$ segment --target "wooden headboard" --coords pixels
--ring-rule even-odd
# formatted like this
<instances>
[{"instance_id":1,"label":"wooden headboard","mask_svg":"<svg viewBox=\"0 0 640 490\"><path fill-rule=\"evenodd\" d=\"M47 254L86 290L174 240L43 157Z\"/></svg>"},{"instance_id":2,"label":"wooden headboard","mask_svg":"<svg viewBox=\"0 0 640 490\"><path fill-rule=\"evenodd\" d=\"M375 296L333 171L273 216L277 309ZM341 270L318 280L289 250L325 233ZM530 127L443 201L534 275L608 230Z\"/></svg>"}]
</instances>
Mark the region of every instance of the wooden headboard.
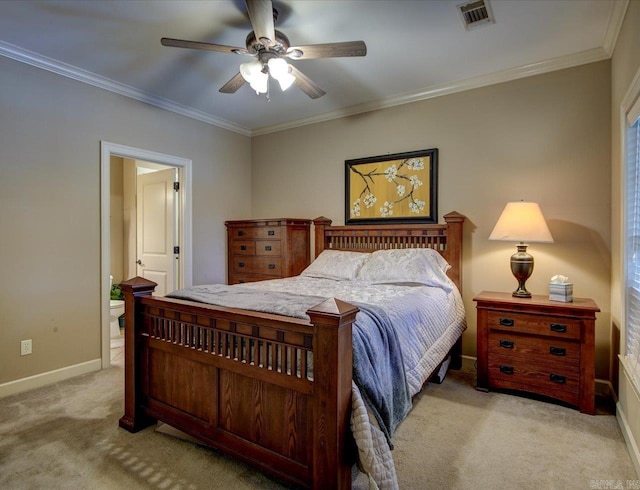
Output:
<instances>
[{"instance_id":1,"label":"wooden headboard","mask_svg":"<svg viewBox=\"0 0 640 490\"><path fill-rule=\"evenodd\" d=\"M420 248L430 248L438 251L452 267L447 273L462 293L462 257L463 223L466 217L454 211L444 216L445 224L412 224L331 226L331 220L324 217L314 219L315 231L315 253L316 257L325 249L365 252L387 249Z\"/></svg>"}]
</instances>

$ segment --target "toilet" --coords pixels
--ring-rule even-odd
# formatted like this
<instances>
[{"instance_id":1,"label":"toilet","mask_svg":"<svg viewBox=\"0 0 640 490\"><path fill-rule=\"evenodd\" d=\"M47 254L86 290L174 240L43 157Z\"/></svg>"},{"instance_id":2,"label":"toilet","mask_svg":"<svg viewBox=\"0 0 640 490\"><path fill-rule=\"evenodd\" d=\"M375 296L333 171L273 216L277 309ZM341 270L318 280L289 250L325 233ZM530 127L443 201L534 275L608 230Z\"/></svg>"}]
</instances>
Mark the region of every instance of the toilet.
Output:
<instances>
[{"instance_id":1,"label":"toilet","mask_svg":"<svg viewBox=\"0 0 640 490\"><path fill-rule=\"evenodd\" d=\"M124 312L124 306L125 302L122 300L110 300L110 338L121 338L120 328L119 323L119 318ZM110 290L113 283L113 277L111 274L110 279Z\"/></svg>"},{"instance_id":2,"label":"toilet","mask_svg":"<svg viewBox=\"0 0 640 490\"><path fill-rule=\"evenodd\" d=\"M124 300L110 300L110 334L111 338L120 338L121 336L119 324L119 318L124 312Z\"/></svg>"}]
</instances>

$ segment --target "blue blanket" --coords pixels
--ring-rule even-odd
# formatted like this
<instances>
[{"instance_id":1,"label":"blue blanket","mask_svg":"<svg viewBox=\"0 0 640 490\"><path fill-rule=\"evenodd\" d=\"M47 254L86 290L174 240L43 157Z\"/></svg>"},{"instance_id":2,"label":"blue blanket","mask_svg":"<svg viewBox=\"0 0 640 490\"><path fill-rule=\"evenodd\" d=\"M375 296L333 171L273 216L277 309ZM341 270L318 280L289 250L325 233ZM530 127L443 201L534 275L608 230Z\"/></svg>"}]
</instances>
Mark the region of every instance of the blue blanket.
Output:
<instances>
[{"instance_id":1,"label":"blue blanket","mask_svg":"<svg viewBox=\"0 0 640 490\"><path fill-rule=\"evenodd\" d=\"M375 416L379 425L386 437L391 449L394 449L390 439L398 425L407 415L412 407L399 340L388 316L383 309L369 304L353 303L360 309L353 326L353 378L367 404Z\"/></svg>"}]
</instances>

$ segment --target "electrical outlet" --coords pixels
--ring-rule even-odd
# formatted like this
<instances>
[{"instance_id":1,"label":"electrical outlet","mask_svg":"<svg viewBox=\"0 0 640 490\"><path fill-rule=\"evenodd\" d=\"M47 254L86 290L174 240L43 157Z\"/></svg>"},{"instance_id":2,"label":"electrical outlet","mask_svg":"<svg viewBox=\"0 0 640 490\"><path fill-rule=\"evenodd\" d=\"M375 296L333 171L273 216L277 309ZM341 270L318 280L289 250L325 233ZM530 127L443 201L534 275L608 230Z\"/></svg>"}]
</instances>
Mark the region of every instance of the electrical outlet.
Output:
<instances>
[{"instance_id":1,"label":"electrical outlet","mask_svg":"<svg viewBox=\"0 0 640 490\"><path fill-rule=\"evenodd\" d=\"M32 339L27 339L29 340L25 340L21 341L21 356L32 354Z\"/></svg>"}]
</instances>

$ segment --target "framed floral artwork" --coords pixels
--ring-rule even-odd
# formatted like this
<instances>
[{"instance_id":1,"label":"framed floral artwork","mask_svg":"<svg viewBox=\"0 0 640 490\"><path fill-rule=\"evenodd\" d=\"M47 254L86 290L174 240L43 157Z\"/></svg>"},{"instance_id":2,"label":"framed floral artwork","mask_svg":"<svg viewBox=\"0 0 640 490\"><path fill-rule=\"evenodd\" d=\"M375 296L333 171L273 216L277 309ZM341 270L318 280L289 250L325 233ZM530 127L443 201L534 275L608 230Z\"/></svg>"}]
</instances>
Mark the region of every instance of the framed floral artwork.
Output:
<instances>
[{"instance_id":1,"label":"framed floral artwork","mask_svg":"<svg viewBox=\"0 0 640 490\"><path fill-rule=\"evenodd\" d=\"M424 150L356 159L345 161L345 224L397 223L437 223L437 175L438 149Z\"/></svg>"}]
</instances>

